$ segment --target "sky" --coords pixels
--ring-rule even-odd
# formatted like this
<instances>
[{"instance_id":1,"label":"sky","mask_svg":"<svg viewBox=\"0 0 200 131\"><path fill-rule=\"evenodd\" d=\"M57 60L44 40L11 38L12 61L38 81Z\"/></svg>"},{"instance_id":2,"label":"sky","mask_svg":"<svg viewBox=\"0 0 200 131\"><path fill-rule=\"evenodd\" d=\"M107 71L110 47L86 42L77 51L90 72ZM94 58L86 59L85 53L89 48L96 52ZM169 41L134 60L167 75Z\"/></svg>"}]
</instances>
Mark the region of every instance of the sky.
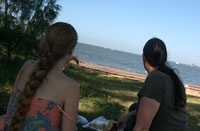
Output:
<instances>
[{"instance_id":1,"label":"sky","mask_svg":"<svg viewBox=\"0 0 200 131\"><path fill-rule=\"evenodd\" d=\"M200 65L200 0L58 0L58 4L62 5L62 8L55 22L60 21L67 22L73 25L77 31L79 36L79 42L90 44L113 49L120 50L136 54L142 54L142 50L144 45L149 39L153 37L157 37L163 40L167 46L168 54L168 60L182 63L187 64L191 64Z\"/></svg>"}]
</instances>

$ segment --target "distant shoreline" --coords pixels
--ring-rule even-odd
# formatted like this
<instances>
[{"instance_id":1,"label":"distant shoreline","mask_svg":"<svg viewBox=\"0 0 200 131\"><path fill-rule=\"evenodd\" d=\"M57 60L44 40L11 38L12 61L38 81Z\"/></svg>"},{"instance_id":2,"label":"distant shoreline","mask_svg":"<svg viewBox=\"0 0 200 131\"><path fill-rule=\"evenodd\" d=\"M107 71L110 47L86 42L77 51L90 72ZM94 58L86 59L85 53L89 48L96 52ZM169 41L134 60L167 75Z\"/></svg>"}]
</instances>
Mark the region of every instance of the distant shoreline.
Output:
<instances>
[{"instance_id":1,"label":"distant shoreline","mask_svg":"<svg viewBox=\"0 0 200 131\"><path fill-rule=\"evenodd\" d=\"M117 69L113 69L106 67L90 64L85 63L84 61L80 61L79 65L80 67L85 69L91 72L94 72L101 75L109 77L128 78L126 79L136 80L142 82L146 79L146 75L135 73L128 72L121 70ZM200 97L200 86L196 86L185 84L186 92L187 95L197 96ZM75 64L73 61L72 64Z\"/></svg>"}]
</instances>

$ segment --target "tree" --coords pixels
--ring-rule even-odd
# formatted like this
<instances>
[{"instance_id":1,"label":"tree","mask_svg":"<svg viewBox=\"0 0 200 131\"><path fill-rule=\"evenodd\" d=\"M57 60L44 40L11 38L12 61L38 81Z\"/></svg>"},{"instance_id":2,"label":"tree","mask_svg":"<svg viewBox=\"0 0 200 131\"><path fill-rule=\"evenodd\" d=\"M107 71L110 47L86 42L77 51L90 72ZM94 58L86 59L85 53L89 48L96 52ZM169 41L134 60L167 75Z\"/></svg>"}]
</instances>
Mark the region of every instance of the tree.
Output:
<instances>
[{"instance_id":1,"label":"tree","mask_svg":"<svg viewBox=\"0 0 200 131\"><path fill-rule=\"evenodd\" d=\"M4 49L0 52L0 56L4 54L8 57L6 57L7 61L10 61L12 55L16 54L19 55L30 56L39 54L38 53L38 44L41 37L49 26L50 26L57 16L59 11L62 7L56 3L56 0L0 0L0 49Z\"/></svg>"}]
</instances>

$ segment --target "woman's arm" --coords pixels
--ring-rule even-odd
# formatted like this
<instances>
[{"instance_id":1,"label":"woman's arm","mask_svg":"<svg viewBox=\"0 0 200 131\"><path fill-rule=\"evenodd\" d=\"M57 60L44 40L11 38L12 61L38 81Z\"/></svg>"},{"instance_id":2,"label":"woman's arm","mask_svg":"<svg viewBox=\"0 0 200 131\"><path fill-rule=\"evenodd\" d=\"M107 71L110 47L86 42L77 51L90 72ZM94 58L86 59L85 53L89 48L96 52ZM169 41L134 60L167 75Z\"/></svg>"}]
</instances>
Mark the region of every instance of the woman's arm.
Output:
<instances>
[{"instance_id":1,"label":"woman's arm","mask_svg":"<svg viewBox=\"0 0 200 131\"><path fill-rule=\"evenodd\" d=\"M136 110L132 111L120 117L118 121L117 127L118 129L122 129L127 123L129 119L135 115L136 115Z\"/></svg>"},{"instance_id":2,"label":"woman's arm","mask_svg":"<svg viewBox=\"0 0 200 131\"><path fill-rule=\"evenodd\" d=\"M139 106L139 108L137 113L136 124L133 130L134 131L149 131L149 129L153 120L153 119L155 116L160 106L160 103L153 99L146 97L142 96Z\"/></svg>"},{"instance_id":3,"label":"woman's arm","mask_svg":"<svg viewBox=\"0 0 200 131\"><path fill-rule=\"evenodd\" d=\"M80 89L78 85L76 83L74 86L74 83L72 87L71 85L71 90L67 93L65 94L67 94L65 99L64 108L65 113L67 113L71 118L71 119L67 117L63 114L62 121L62 130L65 131L75 131L76 126L76 122L78 110L79 99L80 93Z\"/></svg>"}]
</instances>

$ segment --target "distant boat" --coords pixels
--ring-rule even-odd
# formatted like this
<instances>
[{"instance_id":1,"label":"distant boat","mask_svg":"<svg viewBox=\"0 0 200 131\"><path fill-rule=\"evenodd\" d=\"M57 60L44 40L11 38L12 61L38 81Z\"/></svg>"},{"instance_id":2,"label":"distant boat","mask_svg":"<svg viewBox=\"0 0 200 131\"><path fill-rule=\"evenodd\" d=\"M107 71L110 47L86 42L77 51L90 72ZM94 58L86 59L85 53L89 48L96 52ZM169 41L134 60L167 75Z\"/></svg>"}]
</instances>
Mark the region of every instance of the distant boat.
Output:
<instances>
[{"instance_id":1,"label":"distant boat","mask_svg":"<svg viewBox=\"0 0 200 131\"><path fill-rule=\"evenodd\" d=\"M178 62L176 62L176 64L181 64Z\"/></svg>"}]
</instances>

